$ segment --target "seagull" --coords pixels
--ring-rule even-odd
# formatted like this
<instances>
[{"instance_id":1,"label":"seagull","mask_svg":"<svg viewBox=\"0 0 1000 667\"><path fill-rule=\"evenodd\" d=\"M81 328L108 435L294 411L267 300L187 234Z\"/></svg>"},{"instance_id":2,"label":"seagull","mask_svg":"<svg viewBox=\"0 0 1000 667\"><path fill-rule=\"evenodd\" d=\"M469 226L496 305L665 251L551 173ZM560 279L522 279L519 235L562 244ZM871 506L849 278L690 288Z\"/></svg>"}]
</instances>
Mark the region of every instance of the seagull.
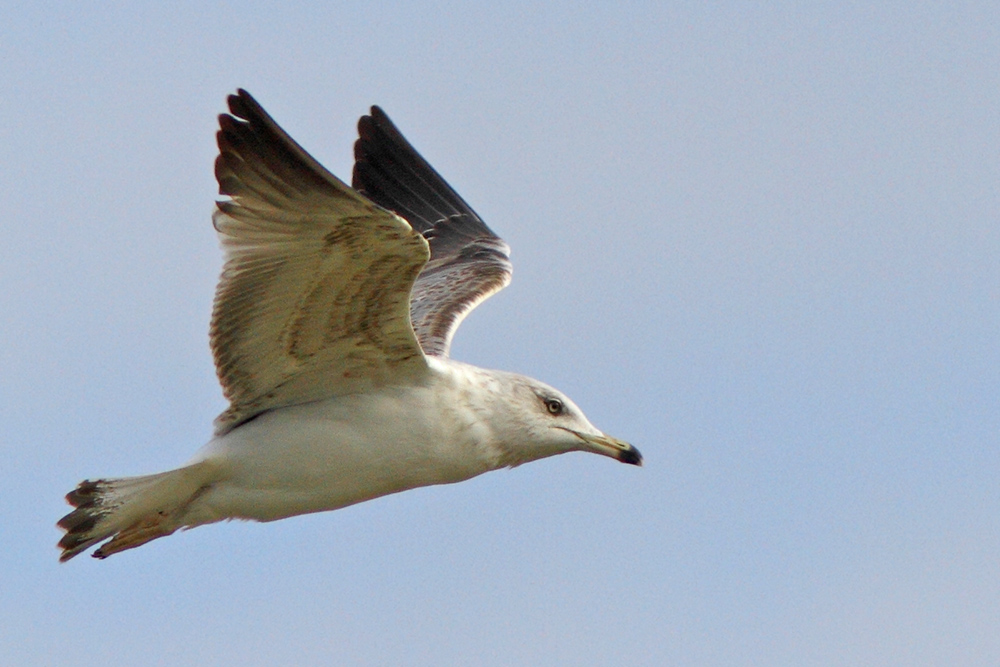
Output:
<instances>
[{"instance_id":1,"label":"seagull","mask_svg":"<svg viewBox=\"0 0 1000 667\"><path fill-rule=\"evenodd\" d=\"M215 421L214 437L183 467L157 474L83 481L65 497L74 509L56 524L66 532L58 544L63 562L102 542L92 555L100 559L182 530L229 519L268 521L335 509L417 487L463 481L486 472L572 451L594 452L634 466L643 464L638 449L593 427L575 403L558 390L524 375L478 368L449 358L454 332L469 311L510 282L509 248L406 140L379 106L359 120L351 188L332 174L295 142L245 90L228 97L229 114L220 114L215 175L222 195L212 219L226 257L215 297L210 329L211 349L228 407Z\"/></svg>"}]
</instances>

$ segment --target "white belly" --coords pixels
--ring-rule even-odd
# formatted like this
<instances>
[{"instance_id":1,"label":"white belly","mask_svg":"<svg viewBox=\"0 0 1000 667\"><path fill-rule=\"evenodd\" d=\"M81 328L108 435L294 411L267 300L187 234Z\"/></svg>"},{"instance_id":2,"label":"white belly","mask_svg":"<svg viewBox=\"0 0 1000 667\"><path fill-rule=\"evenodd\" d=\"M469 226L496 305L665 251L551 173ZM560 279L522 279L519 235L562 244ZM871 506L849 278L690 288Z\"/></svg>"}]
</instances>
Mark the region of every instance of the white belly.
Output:
<instances>
[{"instance_id":1,"label":"white belly","mask_svg":"<svg viewBox=\"0 0 1000 667\"><path fill-rule=\"evenodd\" d=\"M497 467L498 459L492 447L492 434L473 412L463 409L453 392L427 387L391 387L375 393L342 397L270 411L208 443L191 462L210 461L218 470L218 478L186 511L185 524L196 525L226 518L244 518L268 521L305 513L334 509L387 494L421 486L462 481Z\"/></svg>"}]
</instances>

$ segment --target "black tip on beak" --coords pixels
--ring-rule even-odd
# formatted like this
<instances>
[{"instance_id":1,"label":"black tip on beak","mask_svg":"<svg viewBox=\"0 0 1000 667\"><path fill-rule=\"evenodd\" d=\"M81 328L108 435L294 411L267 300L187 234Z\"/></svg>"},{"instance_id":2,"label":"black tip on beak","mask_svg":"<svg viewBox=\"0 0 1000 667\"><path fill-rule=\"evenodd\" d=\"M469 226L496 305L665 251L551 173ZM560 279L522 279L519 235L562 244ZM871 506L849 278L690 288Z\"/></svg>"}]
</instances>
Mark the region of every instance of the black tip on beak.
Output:
<instances>
[{"instance_id":1,"label":"black tip on beak","mask_svg":"<svg viewBox=\"0 0 1000 667\"><path fill-rule=\"evenodd\" d=\"M632 465L641 466L643 465L643 458L639 450L632 446L631 445L628 449L622 450L618 458L620 462Z\"/></svg>"}]
</instances>

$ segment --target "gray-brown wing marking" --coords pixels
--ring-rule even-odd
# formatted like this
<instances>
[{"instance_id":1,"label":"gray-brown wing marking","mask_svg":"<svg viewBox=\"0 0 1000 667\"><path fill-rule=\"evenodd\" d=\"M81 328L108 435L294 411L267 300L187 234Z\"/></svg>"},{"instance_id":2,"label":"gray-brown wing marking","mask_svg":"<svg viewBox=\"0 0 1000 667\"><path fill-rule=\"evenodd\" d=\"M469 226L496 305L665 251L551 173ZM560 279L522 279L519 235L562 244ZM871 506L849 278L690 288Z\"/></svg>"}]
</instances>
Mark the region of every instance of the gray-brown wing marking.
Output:
<instances>
[{"instance_id":1,"label":"gray-brown wing marking","mask_svg":"<svg viewBox=\"0 0 1000 667\"><path fill-rule=\"evenodd\" d=\"M370 202L333 176L291 139L245 91L229 98L230 115L221 115L216 170L221 193L232 199L220 202L214 220L227 258L216 294L211 327L211 343L221 384L232 406L216 420L216 433L224 433L265 410L369 389L384 384L416 381L427 367L410 323L409 297L414 281L430 255L426 241L398 216Z\"/></svg>"},{"instance_id":2,"label":"gray-brown wing marking","mask_svg":"<svg viewBox=\"0 0 1000 667\"><path fill-rule=\"evenodd\" d=\"M354 188L376 203L401 215L430 242L431 258L418 277L411 297L411 318L417 337L425 354L447 357L454 332L464 318L477 305L509 283L512 270L508 247L407 141L380 108L372 106L371 115L360 118L352 182Z\"/></svg>"}]
</instances>

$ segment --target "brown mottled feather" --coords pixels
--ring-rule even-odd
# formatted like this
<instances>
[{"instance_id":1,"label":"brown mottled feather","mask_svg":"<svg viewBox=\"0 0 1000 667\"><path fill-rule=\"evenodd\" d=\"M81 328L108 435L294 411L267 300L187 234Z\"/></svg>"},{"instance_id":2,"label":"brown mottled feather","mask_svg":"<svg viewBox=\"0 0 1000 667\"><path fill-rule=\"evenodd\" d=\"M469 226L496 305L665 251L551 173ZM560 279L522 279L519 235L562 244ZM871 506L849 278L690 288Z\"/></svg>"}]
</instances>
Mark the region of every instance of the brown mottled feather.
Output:
<instances>
[{"instance_id":1,"label":"brown mottled feather","mask_svg":"<svg viewBox=\"0 0 1000 667\"><path fill-rule=\"evenodd\" d=\"M512 271L508 247L408 142L379 107L372 107L370 115L359 120L359 138L355 144L355 163L352 180L353 187L370 200L404 218L429 241L432 259L424 266L414 285L411 299L410 314L418 341L426 354L446 357L455 331L466 315L477 305L509 283Z\"/></svg>"},{"instance_id":2,"label":"brown mottled feather","mask_svg":"<svg viewBox=\"0 0 1000 667\"><path fill-rule=\"evenodd\" d=\"M219 377L231 407L216 420L216 432L222 434L268 409L367 390L387 383L415 381L427 368L409 320L409 290L429 256L428 244L402 218L376 205L341 182L294 142L243 89L229 99L230 115L220 115L216 175L221 193L231 200L219 202L214 221L227 257L213 307L211 343Z\"/></svg>"}]
</instances>

